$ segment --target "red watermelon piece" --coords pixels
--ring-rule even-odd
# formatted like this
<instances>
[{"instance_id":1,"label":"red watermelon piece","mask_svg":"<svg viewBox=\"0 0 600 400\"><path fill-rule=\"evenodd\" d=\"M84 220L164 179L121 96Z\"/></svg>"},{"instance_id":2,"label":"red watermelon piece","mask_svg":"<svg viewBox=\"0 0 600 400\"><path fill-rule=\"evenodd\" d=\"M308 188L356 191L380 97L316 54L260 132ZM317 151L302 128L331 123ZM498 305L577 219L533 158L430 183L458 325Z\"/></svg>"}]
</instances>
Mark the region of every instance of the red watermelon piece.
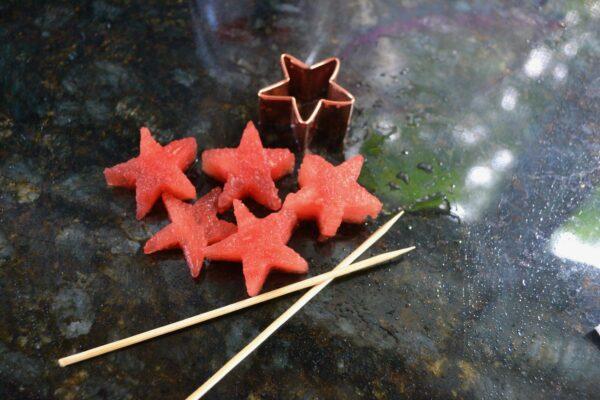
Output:
<instances>
[{"instance_id":1,"label":"red watermelon piece","mask_svg":"<svg viewBox=\"0 0 600 400\"><path fill-rule=\"evenodd\" d=\"M383 205L378 199L357 183L364 160L362 156L358 155L337 166L332 165L320 156L308 154L304 158L299 172L298 179L300 190L287 196L283 208L293 210L299 219L316 219L322 239L334 236L342 222L361 223L369 216L376 219Z\"/></svg>"},{"instance_id":2,"label":"red watermelon piece","mask_svg":"<svg viewBox=\"0 0 600 400\"><path fill-rule=\"evenodd\" d=\"M207 245L220 241L236 231L236 225L217 219L217 199L221 192L221 188L215 188L192 205L181 201L169 194L163 194L163 201L167 209L171 223L158 232L148 240L143 251L148 254L161 250L180 247L183 251L192 276L197 277L200 272L204 258L204 252Z\"/></svg>"},{"instance_id":3,"label":"red watermelon piece","mask_svg":"<svg viewBox=\"0 0 600 400\"><path fill-rule=\"evenodd\" d=\"M242 262L247 291L250 296L254 296L259 293L269 272L274 269L292 273L305 273L308 269L308 264L300 255L286 245L291 236L296 223L295 214L289 210L283 210L273 213L262 219L256 218L240 200L234 200L233 205L238 227L238 232L206 248L205 253L206 257L212 260L220 260Z\"/></svg>"},{"instance_id":4,"label":"red watermelon piece","mask_svg":"<svg viewBox=\"0 0 600 400\"><path fill-rule=\"evenodd\" d=\"M137 219L141 219L148 213L162 193L168 193L179 199L192 199L196 197L196 192L194 187L183 172L196 158L197 146L194 138L187 138L175 141L163 147L153 139L148 128L142 127L140 131L141 136L139 156L110 168L103 170L108 185L135 188L137 208L136 215Z\"/></svg>"},{"instance_id":5,"label":"red watermelon piece","mask_svg":"<svg viewBox=\"0 0 600 400\"><path fill-rule=\"evenodd\" d=\"M204 172L216 179L225 183L223 191L218 200L218 208L221 213L230 208L234 199L242 199L250 196L259 203L273 210L277 210L282 206L274 181L293 171L295 159L294 155L287 149L264 149L259 134L251 120L244 130L240 144L237 148L229 148L205 150L202 154L202 168Z\"/></svg>"}]
</instances>

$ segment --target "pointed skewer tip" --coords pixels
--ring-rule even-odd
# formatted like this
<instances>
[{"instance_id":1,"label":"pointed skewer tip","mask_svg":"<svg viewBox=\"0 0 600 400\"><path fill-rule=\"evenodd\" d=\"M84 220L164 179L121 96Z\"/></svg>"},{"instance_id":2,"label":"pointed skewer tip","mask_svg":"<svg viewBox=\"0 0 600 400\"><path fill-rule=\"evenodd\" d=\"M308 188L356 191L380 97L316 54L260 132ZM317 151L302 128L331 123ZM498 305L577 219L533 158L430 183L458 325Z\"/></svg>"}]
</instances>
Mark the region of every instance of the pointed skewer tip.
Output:
<instances>
[{"instance_id":1,"label":"pointed skewer tip","mask_svg":"<svg viewBox=\"0 0 600 400\"><path fill-rule=\"evenodd\" d=\"M405 212L404 210L400 210L394 217L393 219L396 220L400 218Z\"/></svg>"},{"instance_id":2,"label":"pointed skewer tip","mask_svg":"<svg viewBox=\"0 0 600 400\"><path fill-rule=\"evenodd\" d=\"M404 214L404 210L402 210L396 214L383 225L379 228L383 230L388 230L391 226L397 222L400 217Z\"/></svg>"},{"instance_id":3,"label":"pointed skewer tip","mask_svg":"<svg viewBox=\"0 0 600 400\"><path fill-rule=\"evenodd\" d=\"M307 292L288 309L282 314L240 351L187 398L187 400L191 399L196 400L200 398L205 394L225 376L268 338L326 286L332 281L332 278L313 287ZM344 268L349 265L361 255L387 232L391 227L405 212L401 211L378 229L347 257L334 268L334 270Z\"/></svg>"},{"instance_id":4,"label":"pointed skewer tip","mask_svg":"<svg viewBox=\"0 0 600 400\"><path fill-rule=\"evenodd\" d=\"M411 247L400 249L389 253L391 258L396 258L409 252L415 249L416 248L415 246L411 246Z\"/></svg>"}]
</instances>

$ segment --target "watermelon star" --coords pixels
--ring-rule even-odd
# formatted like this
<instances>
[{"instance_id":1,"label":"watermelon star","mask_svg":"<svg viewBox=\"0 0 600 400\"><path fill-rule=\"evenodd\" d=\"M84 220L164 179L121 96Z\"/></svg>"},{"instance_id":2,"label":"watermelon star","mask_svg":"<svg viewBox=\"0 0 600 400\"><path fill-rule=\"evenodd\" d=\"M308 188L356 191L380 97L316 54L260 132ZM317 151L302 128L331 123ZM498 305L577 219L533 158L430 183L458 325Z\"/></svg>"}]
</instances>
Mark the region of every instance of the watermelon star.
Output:
<instances>
[{"instance_id":1,"label":"watermelon star","mask_svg":"<svg viewBox=\"0 0 600 400\"><path fill-rule=\"evenodd\" d=\"M274 181L293 171L295 159L293 154L287 149L264 149L259 134L253 123L249 121L243 133L239 147L205 150L202 154L202 168L204 172L216 179L225 183L223 191L218 200L219 212L223 212L231 207L233 200L251 197L259 203L273 210L277 210L282 206Z\"/></svg>"},{"instance_id":2,"label":"watermelon star","mask_svg":"<svg viewBox=\"0 0 600 400\"><path fill-rule=\"evenodd\" d=\"M356 182L359 176L364 160L362 156L358 155L337 166L332 165L320 156L308 154L304 158L298 174L299 191L288 195L285 200L283 208L293 210L299 219L316 219L322 239L326 239L335 235L342 222L361 223L365 221L368 216L375 218L381 210L382 204L379 200Z\"/></svg>"},{"instance_id":3,"label":"watermelon star","mask_svg":"<svg viewBox=\"0 0 600 400\"><path fill-rule=\"evenodd\" d=\"M148 213L162 193L168 193L180 199L192 199L196 197L195 188L183 172L196 158L197 145L195 139L190 137L175 141L164 147L153 139L148 128L142 127L140 131L141 136L139 156L125 162L104 170L104 174L108 185L136 188L136 200L137 206L136 215L137 219L141 219Z\"/></svg>"},{"instance_id":4,"label":"watermelon star","mask_svg":"<svg viewBox=\"0 0 600 400\"><path fill-rule=\"evenodd\" d=\"M181 201L169 194L163 194L163 201L166 207L171 223L162 229L146 242L144 249L146 255L160 250L178 247L182 249L191 273L194 278L199 275L204 259L204 252L207 245L217 242L232 234L237 230L235 224L217 219L217 198L221 192L221 188L215 188L192 205Z\"/></svg>"},{"instance_id":5,"label":"watermelon star","mask_svg":"<svg viewBox=\"0 0 600 400\"><path fill-rule=\"evenodd\" d=\"M233 205L238 227L238 232L221 241L206 248L205 253L206 257L212 260L222 260L238 262L242 262L247 291L250 297L259 293L269 272L274 269L292 273L305 273L308 269L308 264L300 255L286 245L296 224L296 218L293 212L289 210L283 210L273 213L262 219L256 218L240 200L234 200Z\"/></svg>"}]
</instances>

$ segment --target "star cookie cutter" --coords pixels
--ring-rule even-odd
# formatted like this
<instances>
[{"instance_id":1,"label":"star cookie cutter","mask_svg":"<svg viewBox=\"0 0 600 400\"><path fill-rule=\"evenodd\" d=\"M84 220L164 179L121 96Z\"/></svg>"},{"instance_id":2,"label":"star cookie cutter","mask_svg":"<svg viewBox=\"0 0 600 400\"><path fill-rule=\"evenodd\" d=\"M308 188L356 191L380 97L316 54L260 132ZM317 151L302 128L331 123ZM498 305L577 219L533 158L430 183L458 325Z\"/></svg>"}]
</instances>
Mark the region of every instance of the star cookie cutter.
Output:
<instances>
[{"instance_id":1,"label":"star cookie cutter","mask_svg":"<svg viewBox=\"0 0 600 400\"><path fill-rule=\"evenodd\" d=\"M307 150L311 144L322 146L332 151L341 151L350 120L355 99L351 93L335 82L340 66L339 58L332 57L310 66L288 54L281 54L280 61L284 76L283 80L259 90L259 111L261 127L291 128L296 139L302 150Z\"/></svg>"}]
</instances>

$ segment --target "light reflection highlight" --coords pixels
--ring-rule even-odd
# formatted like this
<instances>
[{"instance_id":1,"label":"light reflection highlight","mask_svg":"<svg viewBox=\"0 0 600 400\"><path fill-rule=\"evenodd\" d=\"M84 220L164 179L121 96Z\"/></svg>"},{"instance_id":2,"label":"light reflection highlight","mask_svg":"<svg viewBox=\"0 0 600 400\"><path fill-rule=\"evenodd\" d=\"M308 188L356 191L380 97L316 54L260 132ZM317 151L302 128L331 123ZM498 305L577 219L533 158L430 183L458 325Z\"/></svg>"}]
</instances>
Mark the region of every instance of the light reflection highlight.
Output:
<instances>
[{"instance_id":1,"label":"light reflection highlight","mask_svg":"<svg viewBox=\"0 0 600 400\"><path fill-rule=\"evenodd\" d=\"M570 58L574 57L577 53L579 49L579 45L577 41L576 40L572 40L568 42L563 46L563 53L569 58Z\"/></svg>"},{"instance_id":2,"label":"light reflection highlight","mask_svg":"<svg viewBox=\"0 0 600 400\"><path fill-rule=\"evenodd\" d=\"M467 214L465 209L463 205L459 203L453 203L451 206L451 212L462 220L463 220L467 219Z\"/></svg>"},{"instance_id":3,"label":"light reflection highlight","mask_svg":"<svg viewBox=\"0 0 600 400\"><path fill-rule=\"evenodd\" d=\"M214 6L215 5L209 2L205 5L204 9L206 18L206 20L211 30L216 31L218 27L218 22Z\"/></svg>"},{"instance_id":4,"label":"light reflection highlight","mask_svg":"<svg viewBox=\"0 0 600 400\"><path fill-rule=\"evenodd\" d=\"M591 265L597 268L600 268L600 242L593 243L582 241L578 236L571 232L567 231L557 231L552 236L550 246L553 254L560 258L566 259Z\"/></svg>"},{"instance_id":5,"label":"light reflection highlight","mask_svg":"<svg viewBox=\"0 0 600 400\"><path fill-rule=\"evenodd\" d=\"M451 204L451 213L459 217L464 223L471 223L477 221L480 217L482 212L490 200L490 194L486 191L482 191L475 196L460 203L456 202Z\"/></svg>"},{"instance_id":6,"label":"light reflection highlight","mask_svg":"<svg viewBox=\"0 0 600 400\"><path fill-rule=\"evenodd\" d=\"M589 3L589 7L590 15L595 19L600 18L600 1L594 1L596 2Z\"/></svg>"},{"instance_id":7,"label":"light reflection highlight","mask_svg":"<svg viewBox=\"0 0 600 400\"><path fill-rule=\"evenodd\" d=\"M469 171L466 178L466 183L468 187L484 187L488 188L492 186L493 182L493 170L486 166L473 166Z\"/></svg>"},{"instance_id":8,"label":"light reflection highlight","mask_svg":"<svg viewBox=\"0 0 600 400\"><path fill-rule=\"evenodd\" d=\"M503 149L496 152L493 157L491 161L492 168L496 170L502 171L509 167L512 164L514 157L511 151L507 149Z\"/></svg>"},{"instance_id":9,"label":"light reflection highlight","mask_svg":"<svg viewBox=\"0 0 600 400\"><path fill-rule=\"evenodd\" d=\"M518 93L516 89L512 87L507 87L509 88L506 88L502 97L501 103L501 107L505 110L510 111L514 110L518 100Z\"/></svg>"},{"instance_id":10,"label":"light reflection highlight","mask_svg":"<svg viewBox=\"0 0 600 400\"><path fill-rule=\"evenodd\" d=\"M386 137L386 141L389 142L394 142L400 139L400 133L398 132L396 132Z\"/></svg>"},{"instance_id":11,"label":"light reflection highlight","mask_svg":"<svg viewBox=\"0 0 600 400\"><path fill-rule=\"evenodd\" d=\"M580 19L579 13L576 10L572 10L568 12L567 13L565 17L565 23L570 26L575 25L579 23Z\"/></svg>"},{"instance_id":12,"label":"light reflection highlight","mask_svg":"<svg viewBox=\"0 0 600 400\"><path fill-rule=\"evenodd\" d=\"M565 64L561 63L558 63L553 70L553 77L554 77L556 81L563 81L566 77L568 73L568 68Z\"/></svg>"},{"instance_id":13,"label":"light reflection highlight","mask_svg":"<svg viewBox=\"0 0 600 400\"><path fill-rule=\"evenodd\" d=\"M550 62L552 56L552 52L546 47L542 46L532 50L529 55L528 59L524 66L524 70L526 75L531 78L535 78L541 76L547 67Z\"/></svg>"},{"instance_id":14,"label":"light reflection highlight","mask_svg":"<svg viewBox=\"0 0 600 400\"><path fill-rule=\"evenodd\" d=\"M468 145L472 145L478 142L483 139L487 136L488 131L486 127L482 125L477 125L473 127L468 127L460 125L455 127L453 134L455 138Z\"/></svg>"}]
</instances>

